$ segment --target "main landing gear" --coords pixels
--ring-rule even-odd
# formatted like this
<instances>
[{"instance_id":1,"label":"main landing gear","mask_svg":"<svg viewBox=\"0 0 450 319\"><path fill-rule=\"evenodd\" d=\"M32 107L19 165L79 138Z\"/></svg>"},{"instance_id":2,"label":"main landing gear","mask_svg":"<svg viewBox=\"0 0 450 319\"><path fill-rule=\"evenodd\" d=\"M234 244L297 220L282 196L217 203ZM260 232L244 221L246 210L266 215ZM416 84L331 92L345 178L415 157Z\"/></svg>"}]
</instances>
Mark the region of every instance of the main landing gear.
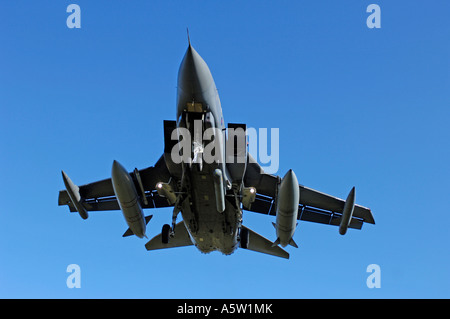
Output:
<instances>
[{"instance_id":1,"label":"main landing gear","mask_svg":"<svg viewBox=\"0 0 450 319\"><path fill-rule=\"evenodd\" d=\"M249 232L247 228L241 227L240 232L240 247L246 249L248 248L249 240Z\"/></svg>"},{"instance_id":2,"label":"main landing gear","mask_svg":"<svg viewBox=\"0 0 450 319\"><path fill-rule=\"evenodd\" d=\"M170 225L168 224L164 224L162 228L161 236L163 245L164 244L168 244L169 243L169 239L174 237L174 231Z\"/></svg>"}]
</instances>

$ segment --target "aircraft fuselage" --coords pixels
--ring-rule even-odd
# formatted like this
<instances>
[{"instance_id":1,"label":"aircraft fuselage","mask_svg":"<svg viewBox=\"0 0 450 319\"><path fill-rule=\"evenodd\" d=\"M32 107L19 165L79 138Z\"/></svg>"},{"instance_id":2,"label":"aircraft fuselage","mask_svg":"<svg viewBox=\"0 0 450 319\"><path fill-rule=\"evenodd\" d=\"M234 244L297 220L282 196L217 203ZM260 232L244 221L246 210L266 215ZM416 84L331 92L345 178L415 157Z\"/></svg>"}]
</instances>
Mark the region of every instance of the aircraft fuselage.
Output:
<instances>
[{"instance_id":1,"label":"aircraft fuselage","mask_svg":"<svg viewBox=\"0 0 450 319\"><path fill-rule=\"evenodd\" d=\"M201 251L205 253L217 250L225 254L231 254L238 246L238 234L242 219L242 213L238 203L234 203L234 198L225 163L225 152L226 142L225 129L219 95L210 71L206 63L190 44L179 68L177 92L177 127L189 130L191 138L193 163L180 163L182 174L181 191L186 193L186 197L181 206L181 213L186 227L195 246ZM217 146L215 151L220 153L217 160L211 162L199 157L207 142L203 141L203 134L207 128L215 128L213 138ZM230 200L226 199L223 213L217 210L217 197L214 178L214 173L217 169L221 171L223 178L223 192Z\"/></svg>"}]
</instances>

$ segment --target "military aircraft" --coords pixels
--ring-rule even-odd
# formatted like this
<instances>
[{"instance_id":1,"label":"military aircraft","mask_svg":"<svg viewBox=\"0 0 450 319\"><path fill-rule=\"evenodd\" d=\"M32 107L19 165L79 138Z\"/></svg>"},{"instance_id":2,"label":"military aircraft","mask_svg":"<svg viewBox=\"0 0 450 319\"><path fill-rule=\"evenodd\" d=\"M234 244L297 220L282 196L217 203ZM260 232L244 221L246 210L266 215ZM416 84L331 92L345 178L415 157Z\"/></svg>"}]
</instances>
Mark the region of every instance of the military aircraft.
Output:
<instances>
[{"instance_id":1,"label":"military aircraft","mask_svg":"<svg viewBox=\"0 0 450 319\"><path fill-rule=\"evenodd\" d=\"M282 248L290 245L298 247L293 238L299 220L339 226L339 234L345 234L348 228L361 229L364 223L375 224L371 209L355 204L355 187L351 190L345 201L299 184L293 170L289 170L282 178L266 172L248 152L246 124L230 123L225 128L220 100L210 69L189 41L188 47L178 71L176 120L164 120L164 152L154 166L129 172L116 160L112 165L111 178L79 186L75 185L63 170L62 175L65 189L59 192L58 205L68 205L71 212L78 212L83 219L88 218L88 212L121 210L129 227L123 237L134 235L140 238L146 237L146 226L153 215L145 216L143 209L174 207L170 224L162 225L162 232L146 243L146 250L152 250L195 245L203 254L218 250L226 255L232 254L238 247L288 259L290 254ZM275 216L275 242L270 240L243 225L243 210L257 213ZM182 216L182 221L176 223L179 212Z\"/></svg>"}]
</instances>

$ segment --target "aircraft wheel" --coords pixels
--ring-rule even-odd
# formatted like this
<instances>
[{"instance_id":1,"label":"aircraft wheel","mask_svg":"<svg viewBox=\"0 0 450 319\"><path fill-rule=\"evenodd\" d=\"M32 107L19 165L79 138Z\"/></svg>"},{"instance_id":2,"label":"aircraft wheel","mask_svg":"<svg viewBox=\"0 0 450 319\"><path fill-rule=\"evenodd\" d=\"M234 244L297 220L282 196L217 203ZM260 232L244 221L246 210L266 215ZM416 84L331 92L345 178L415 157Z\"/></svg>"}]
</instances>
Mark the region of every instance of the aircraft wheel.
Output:
<instances>
[{"instance_id":1,"label":"aircraft wheel","mask_svg":"<svg viewBox=\"0 0 450 319\"><path fill-rule=\"evenodd\" d=\"M240 233L240 247L243 248L247 249L248 248L249 238L249 234L248 229L245 228L241 228Z\"/></svg>"},{"instance_id":2,"label":"aircraft wheel","mask_svg":"<svg viewBox=\"0 0 450 319\"><path fill-rule=\"evenodd\" d=\"M171 231L171 229L170 225L166 224L164 224L162 228L162 234L161 232L162 239L162 243L164 244L168 244L169 242L170 235Z\"/></svg>"}]
</instances>

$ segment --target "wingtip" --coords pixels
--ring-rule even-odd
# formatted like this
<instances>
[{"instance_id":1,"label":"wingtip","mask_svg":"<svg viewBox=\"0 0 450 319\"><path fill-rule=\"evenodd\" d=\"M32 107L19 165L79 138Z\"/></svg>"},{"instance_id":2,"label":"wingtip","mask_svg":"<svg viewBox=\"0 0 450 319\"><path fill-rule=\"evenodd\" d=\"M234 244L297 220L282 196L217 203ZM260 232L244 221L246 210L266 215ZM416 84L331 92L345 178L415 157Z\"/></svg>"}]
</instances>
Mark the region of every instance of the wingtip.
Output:
<instances>
[{"instance_id":1,"label":"wingtip","mask_svg":"<svg viewBox=\"0 0 450 319\"><path fill-rule=\"evenodd\" d=\"M373 216L372 210L370 208L368 209L371 217L370 223L374 225L375 225L375 220Z\"/></svg>"}]
</instances>

